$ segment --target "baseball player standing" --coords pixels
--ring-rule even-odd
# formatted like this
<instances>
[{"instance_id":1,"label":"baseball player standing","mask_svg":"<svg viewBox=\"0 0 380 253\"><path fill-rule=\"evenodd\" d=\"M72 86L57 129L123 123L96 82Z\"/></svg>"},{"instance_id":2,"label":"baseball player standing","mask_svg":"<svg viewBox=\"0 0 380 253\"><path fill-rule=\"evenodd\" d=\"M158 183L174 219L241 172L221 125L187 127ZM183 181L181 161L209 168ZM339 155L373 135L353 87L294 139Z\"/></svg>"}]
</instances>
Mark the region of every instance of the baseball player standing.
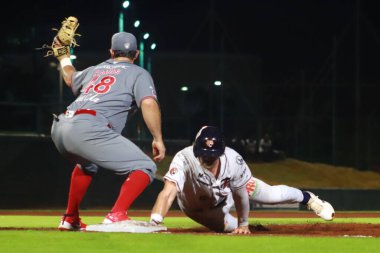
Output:
<instances>
[{"instance_id":1,"label":"baseball player standing","mask_svg":"<svg viewBox=\"0 0 380 253\"><path fill-rule=\"evenodd\" d=\"M187 147L177 153L171 163L169 170L164 177L165 182L163 190L159 194L152 210L150 221L153 225L162 223L176 196L180 208L188 217L212 230L219 232L230 232L240 234L249 234L248 220L250 199L267 204L294 203L302 203L322 218L326 220L332 220L334 215L334 209L329 203L321 200L312 193L284 185L271 186L252 176L249 168L241 156L231 148L226 147L223 135L215 126L205 126L199 130L192 146ZM230 214L230 208L235 204L237 219Z\"/></svg>"},{"instance_id":2,"label":"baseball player standing","mask_svg":"<svg viewBox=\"0 0 380 253\"><path fill-rule=\"evenodd\" d=\"M111 211L106 216L103 223L111 223L130 219L127 215L127 209L142 192L152 181L157 167L151 158L150 158L132 142L120 134L128 118L137 108L141 108L144 120L153 138L152 146L154 161L161 161L165 155L165 147L163 141L161 127L161 115L153 80L148 72L134 63L139 53L135 36L131 33L121 32L113 35L111 40L110 59L81 71L76 71L67 55L57 57L60 63L64 80L67 85L77 97L75 101L67 107L67 111L54 119L51 131L53 142L60 153L71 161L77 163L72 173L67 208L58 227L61 230L81 230L87 226L80 219L79 210L80 204L91 182L93 176L101 167L110 170L117 174L126 176L126 180L121 187L119 195ZM55 45L60 46L59 40L54 40Z\"/></svg>"}]
</instances>

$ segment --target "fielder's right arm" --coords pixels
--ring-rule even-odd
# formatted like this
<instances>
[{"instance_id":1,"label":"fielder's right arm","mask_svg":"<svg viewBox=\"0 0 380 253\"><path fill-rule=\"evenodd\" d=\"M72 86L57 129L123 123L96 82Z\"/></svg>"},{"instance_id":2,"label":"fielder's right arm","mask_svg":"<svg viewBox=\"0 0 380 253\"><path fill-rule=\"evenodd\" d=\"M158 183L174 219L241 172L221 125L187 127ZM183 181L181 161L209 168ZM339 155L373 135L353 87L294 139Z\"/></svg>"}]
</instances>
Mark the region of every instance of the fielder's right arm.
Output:
<instances>
[{"instance_id":1,"label":"fielder's right arm","mask_svg":"<svg viewBox=\"0 0 380 253\"><path fill-rule=\"evenodd\" d=\"M175 183L168 180L165 180L165 184L163 189L159 194L152 210L150 221L153 224L160 225L158 224L162 223L164 218L167 214L173 202L177 195L177 188Z\"/></svg>"}]
</instances>

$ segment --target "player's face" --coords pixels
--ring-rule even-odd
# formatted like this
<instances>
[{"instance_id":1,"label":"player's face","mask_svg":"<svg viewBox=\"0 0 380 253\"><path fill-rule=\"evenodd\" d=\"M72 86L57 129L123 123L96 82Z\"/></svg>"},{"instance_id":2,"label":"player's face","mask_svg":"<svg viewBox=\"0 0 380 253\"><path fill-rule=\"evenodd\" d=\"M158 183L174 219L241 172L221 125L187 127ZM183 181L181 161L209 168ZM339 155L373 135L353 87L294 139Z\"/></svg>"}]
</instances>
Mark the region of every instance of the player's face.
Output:
<instances>
[{"instance_id":1,"label":"player's face","mask_svg":"<svg viewBox=\"0 0 380 253\"><path fill-rule=\"evenodd\" d=\"M199 157L200 162L202 166L203 167L207 169L209 169L213 167L215 163L218 159L218 157Z\"/></svg>"}]
</instances>

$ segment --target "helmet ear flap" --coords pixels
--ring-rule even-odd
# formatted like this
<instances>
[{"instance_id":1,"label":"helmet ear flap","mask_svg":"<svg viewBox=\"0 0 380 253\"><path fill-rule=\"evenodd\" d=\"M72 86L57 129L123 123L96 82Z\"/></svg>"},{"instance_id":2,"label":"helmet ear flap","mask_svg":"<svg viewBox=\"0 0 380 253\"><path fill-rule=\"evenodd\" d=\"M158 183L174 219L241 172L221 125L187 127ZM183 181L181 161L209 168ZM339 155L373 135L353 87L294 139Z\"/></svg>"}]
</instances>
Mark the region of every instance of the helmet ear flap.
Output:
<instances>
[{"instance_id":1,"label":"helmet ear flap","mask_svg":"<svg viewBox=\"0 0 380 253\"><path fill-rule=\"evenodd\" d=\"M193 146L194 157L218 157L224 154L225 148L225 143L223 134L219 130L218 128L211 126L206 126L201 128L201 130L197 134Z\"/></svg>"}]
</instances>

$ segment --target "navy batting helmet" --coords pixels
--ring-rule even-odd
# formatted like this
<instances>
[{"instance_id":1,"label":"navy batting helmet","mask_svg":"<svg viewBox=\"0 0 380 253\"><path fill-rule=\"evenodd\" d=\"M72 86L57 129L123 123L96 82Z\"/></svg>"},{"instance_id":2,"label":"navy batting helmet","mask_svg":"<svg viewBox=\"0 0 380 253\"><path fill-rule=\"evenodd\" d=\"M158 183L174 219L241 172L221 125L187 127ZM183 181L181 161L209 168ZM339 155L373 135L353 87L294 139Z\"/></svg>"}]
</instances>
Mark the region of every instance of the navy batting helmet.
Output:
<instances>
[{"instance_id":1,"label":"navy batting helmet","mask_svg":"<svg viewBox=\"0 0 380 253\"><path fill-rule=\"evenodd\" d=\"M218 157L224 154L225 148L225 143L223 134L219 130L219 129L213 126L203 126L199 131L196 136L193 146L193 150L195 157Z\"/></svg>"}]
</instances>

